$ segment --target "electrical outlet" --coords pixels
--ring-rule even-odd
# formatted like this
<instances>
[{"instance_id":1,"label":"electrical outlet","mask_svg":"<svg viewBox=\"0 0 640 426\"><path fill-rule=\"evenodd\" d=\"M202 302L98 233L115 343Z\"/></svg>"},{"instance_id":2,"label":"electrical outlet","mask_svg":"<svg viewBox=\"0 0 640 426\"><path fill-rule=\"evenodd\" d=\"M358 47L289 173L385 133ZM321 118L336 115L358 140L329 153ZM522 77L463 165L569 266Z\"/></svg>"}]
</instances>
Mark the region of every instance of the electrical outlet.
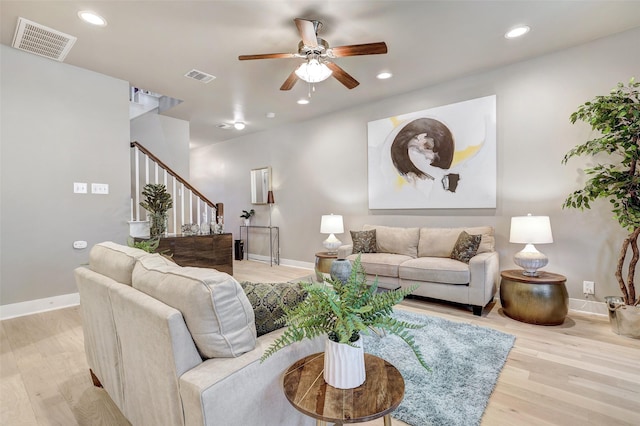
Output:
<instances>
[{"instance_id":1,"label":"electrical outlet","mask_svg":"<svg viewBox=\"0 0 640 426\"><path fill-rule=\"evenodd\" d=\"M594 295L595 293L595 282L591 281L583 281L583 293L585 294Z\"/></svg>"}]
</instances>

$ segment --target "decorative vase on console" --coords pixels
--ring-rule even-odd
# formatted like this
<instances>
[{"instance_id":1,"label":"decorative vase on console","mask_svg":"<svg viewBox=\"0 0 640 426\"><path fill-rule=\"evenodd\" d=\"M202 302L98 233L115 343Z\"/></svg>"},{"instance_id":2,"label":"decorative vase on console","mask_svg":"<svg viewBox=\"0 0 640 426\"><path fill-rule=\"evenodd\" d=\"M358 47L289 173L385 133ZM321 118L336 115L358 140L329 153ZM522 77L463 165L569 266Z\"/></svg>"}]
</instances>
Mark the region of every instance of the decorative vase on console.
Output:
<instances>
[{"instance_id":1,"label":"decorative vase on console","mask_svg":"<svg viewBox=\"0 0 640 426\"><path fill-rule=\"evenodd\" d=\"M161 184L146 184L142 193L146 200L139 202L140 206L147 210L150 223L150 238L157 238L166 235L168 226L168 211L172 206L172 201L171 196L167 191L165 185Z\"/></svg>"}]
</instances>

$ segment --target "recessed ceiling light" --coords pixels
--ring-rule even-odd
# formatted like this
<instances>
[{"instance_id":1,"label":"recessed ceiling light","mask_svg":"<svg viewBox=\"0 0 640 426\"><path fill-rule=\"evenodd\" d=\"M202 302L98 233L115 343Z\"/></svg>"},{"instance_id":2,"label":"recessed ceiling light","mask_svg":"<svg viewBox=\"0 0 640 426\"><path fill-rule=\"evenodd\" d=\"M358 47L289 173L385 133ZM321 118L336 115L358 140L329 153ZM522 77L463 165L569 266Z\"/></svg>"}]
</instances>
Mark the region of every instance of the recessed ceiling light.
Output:
<instances>
[{"instance_id":1,"label":"recessed ceiling light","mask_svg":"<svg viewBox=\"0 0 640 426\"><path fill-rule=\"evenodd\" d=\"M266 118L272 119L276 117L276 114L273 112L269 112L267 113L266 114Z\"/></svg>"},{"instance_id":2,"label":"recessed ceiling light","mask_svg":"<svg viewBox=\"0 0 640 426\"><path fill-rule=\"evenodd\" d=\"M107 25L106 19L92 11L81 11L77 13L79 17L86 22L90 23L90 24L103 27Z\"/></svg>"},{"instance_id":3,"label":"recessed ceiling light","mask_svg":"<svg viewBox=\"0 0 640 426\"><path fill-rule=\"evenodd\" d=\"M522 36L530 31L530 27L525 25L526 26L519 26L512 29L506 33L505 34L505 38L509 39L516 38Z\"/></svg>"},{"instance_id":4,"label":"recessed ceiling light","mask_svg":"<svg viewBox=\"0 0 640 426\"><path fill-rule=\"evenodd\" d=\"M298 104L303 105L309 104L310 101L309 100L305 98L302 98L297 101Z\"/></svg>"},{"instance_id":5,"label":"recessed ceiling light","mask_svg":"<svg viewBox=\"0 0 640 426\"><path fill-rule=\"evenodd\" d=\"M243 130L245 127L245 123L240 121L238 121L234 123L234 125L235 129L239 130Z\"/></svg>"},{"instance_id":6,"label":"recessed ceiling light","mask_svg":"<svg viewBox=\"0 0 640 426\"><path fill-rule=\"evenodd\" d=\"M380 72L376 77L379 79L388 79L392 77L392 73L390 72Z\"/></svg>"}]
</instances>

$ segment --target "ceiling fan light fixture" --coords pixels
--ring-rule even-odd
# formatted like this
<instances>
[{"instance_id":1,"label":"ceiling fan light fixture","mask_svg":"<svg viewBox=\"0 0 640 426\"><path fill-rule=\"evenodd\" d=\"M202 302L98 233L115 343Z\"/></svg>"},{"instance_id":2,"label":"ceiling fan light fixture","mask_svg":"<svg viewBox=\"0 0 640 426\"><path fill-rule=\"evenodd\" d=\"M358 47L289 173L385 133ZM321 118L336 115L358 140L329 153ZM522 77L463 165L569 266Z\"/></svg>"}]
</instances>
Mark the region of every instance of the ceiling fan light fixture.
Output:
<instances>
[{"instance_id":1,"label":"ceiling fan light fixture","mask_svg":"<svg viewBox=\"0 0 640 426\"><path fill-rule=\"evenodd\" d=\"M332 70L327 67L327 65L321 62L317 58L313 58L305 62L300 65L295 71L295 73L299 78L308 83L315 83L323 81L330 77L332 74Z\"/></svg>"},{"instance_id":2,"label":"ceiling fan light fixture","mask_svg":"<svg viewBox=\"0 0 640 426\"><path fill-rule=\"evenodd\" d=\"M310 101L309 100L305 98L302 98L297 101L297 104L302 105L306 105L310 103Z\"/></svg>"},{"instance_id":3,"label":"ceiling fan light fixture","mask_svg":"<svg viewBox=\"0 0 640 426\"><path fill-rule=\"evenodd\" d=\"M240 121L236 121L234 124L234 128L237 130L243 130L245 127L245 123Z\"/></svg>"},{"instance_id":4,"label":"ceiling fan light fixture","mask_svg":"<svg viewBox=\"0 0 640 426\"><path fill-rule=\"evenodd\" d=\"M376 76L377 78L378 79L382 79L380 80L388 79L392 77L392 73L391 72L383 71L385 72L381 72Z\"/></svg>"}]
</instances>

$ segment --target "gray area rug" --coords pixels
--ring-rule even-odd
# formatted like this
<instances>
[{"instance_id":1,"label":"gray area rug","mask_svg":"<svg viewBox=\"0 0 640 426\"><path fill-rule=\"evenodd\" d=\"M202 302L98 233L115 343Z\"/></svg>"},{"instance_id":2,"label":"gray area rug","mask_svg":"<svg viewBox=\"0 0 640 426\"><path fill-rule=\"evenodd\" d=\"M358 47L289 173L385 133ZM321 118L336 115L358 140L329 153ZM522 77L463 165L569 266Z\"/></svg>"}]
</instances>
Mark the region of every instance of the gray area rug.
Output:
<instances>
[{"instance_id":1,"label":"gray area rug","mask_svg":"<svg viewBox=\"0 0 640 426\"><path fill-rule=\"evenodd\" d=\"M419 364L410 348L398 337L390 335L380 338L375 335L364 335L364 350L388 361L400 370L405 381L405 396L400 406L391 415L413 426L460 426L479 425L490 396L516 337L484 327L463 323L458 323L435 317L396 310L393 315L398 319L425 325L419 330L410 330L432 371L427 371Z\"/></svg>"}]
</instances>

